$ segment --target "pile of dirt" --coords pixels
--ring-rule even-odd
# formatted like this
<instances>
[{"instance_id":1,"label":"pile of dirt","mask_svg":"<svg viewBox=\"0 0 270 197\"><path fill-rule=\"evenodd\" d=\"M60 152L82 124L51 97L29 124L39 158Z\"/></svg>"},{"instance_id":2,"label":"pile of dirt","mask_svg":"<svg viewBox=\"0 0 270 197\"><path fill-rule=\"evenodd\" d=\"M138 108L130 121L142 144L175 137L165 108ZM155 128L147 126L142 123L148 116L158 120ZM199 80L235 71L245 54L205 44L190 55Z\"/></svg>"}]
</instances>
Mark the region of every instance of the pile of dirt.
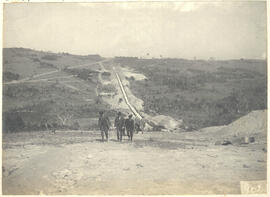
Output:
<instances>
[{"instance_id":1,"label":"pile of dirt","mask_svg":"<svg viewBox=\"0 0 270 197\"><path fill-rule=\"evenodd\" d=\"M150 116L146 118L156 126L162 128L160 129L171 130L169 131L173 130L178 129L182 123L182 120L178 121L169 116L161 115L157 115L159 116L150 117Z\"/></svg>"},{"instance_id":2,"label":"pile of dirt","mask_svg":"<svg viewBox=\"0 0 270 197\"><path fill-rule=\"evenodd\" d=\"M242 143L243 139L243 138L247 138L254 137L255 141L266 142L267 134L267 111L265 110L257 110L259 111L254 111L242 117L225 127L215 132L214 134L216 138L229 140L234 144Z\"/></svg>"},{"instance_id":3,"label":"pile of dirt","mask_svg":"<svg viewBox=\"0 0 270 197\"><path fill-rule=\"evenodd\" d=\"M132 79L131 78L135 80L143 80L147 79L146 76L140 73L138 73L131 69L125 68L120 68L122 69L122 73L126 76L125 77Z\"/></svg>"}]
</instances>

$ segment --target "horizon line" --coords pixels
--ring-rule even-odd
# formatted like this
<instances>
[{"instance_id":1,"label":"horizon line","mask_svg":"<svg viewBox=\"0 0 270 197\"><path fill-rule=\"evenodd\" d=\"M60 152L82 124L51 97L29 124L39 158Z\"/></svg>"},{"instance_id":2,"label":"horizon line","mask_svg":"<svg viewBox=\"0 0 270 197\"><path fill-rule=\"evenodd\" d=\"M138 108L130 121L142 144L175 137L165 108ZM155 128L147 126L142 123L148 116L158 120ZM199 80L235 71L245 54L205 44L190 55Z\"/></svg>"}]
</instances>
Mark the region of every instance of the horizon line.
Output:
<instances>
[{"instance_id":1,"label":"horizon line","mask_svg":"<svg viewBox=\"0 0 270 197\"><path fill-rule=\"evenodd\" d=\"M235 58L219 59L210 55L209 58L197 58L195 55L194 58L190 58L172 57L163 57L154 56L150 57L140 56L124 56L120 55L110 56L104 56L97 53L88 54L82 55L84 54L69 53L71 52L61 51L53 51L41 49L37 49L22 47L3 47L3 49L24 49L31 50L39 52L51 53L58 54L65 53L70 55L81 56L97 55L103 58L134 58L143 60L160 59L177 59L181 60L198 61L219 61L238 60L250 60L263 61L267 61L267 57L265 58L242 58L244 57Z\"/></svg>"}]
</instances>

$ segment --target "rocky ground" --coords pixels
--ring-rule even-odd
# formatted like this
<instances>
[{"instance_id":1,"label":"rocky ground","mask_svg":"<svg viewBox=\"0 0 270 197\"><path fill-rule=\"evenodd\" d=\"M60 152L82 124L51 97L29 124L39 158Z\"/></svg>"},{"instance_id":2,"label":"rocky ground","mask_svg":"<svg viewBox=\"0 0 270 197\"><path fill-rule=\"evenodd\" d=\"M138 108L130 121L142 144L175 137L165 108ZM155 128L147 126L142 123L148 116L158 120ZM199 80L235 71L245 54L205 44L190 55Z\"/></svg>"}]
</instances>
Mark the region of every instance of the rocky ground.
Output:
<instances>
[{"instance_id":1,"label":"rocky ground","mask_svg":"<svg viewBox=\"0 0 270 197\"><path fill-rule=\"evenodd\" d=\"M29 132L3 135L3 194L10 194L240 194L240 181L266 180L266 142L258 141L249 144L217 146L211 138L211 132L202 131L178 133L164 132L149 132L142 134L136 134L133 143L128 142L126 137L122 143L116 141L115 131L111 129L109 142L100 142L100 135L98 131L57 131L55 135L48 132Z\"/></svg>"}]
</instances>

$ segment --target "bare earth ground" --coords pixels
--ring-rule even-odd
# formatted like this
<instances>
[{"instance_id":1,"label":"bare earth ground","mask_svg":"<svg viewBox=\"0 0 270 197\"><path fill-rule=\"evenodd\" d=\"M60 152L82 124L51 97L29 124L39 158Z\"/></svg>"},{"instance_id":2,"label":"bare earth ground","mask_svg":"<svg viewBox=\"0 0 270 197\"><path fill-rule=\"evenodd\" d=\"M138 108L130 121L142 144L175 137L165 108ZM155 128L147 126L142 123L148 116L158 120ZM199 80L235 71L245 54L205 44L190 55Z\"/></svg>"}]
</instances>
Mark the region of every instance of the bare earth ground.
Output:
<instances>
[{"instance_id":1,"label":"bare earth ground","mask_svg":"<svg viewBox=\"0 0 270 197\"><path fill-rule=\"evenodd\" d=\"M57 131L56 135L48 132L40 132L9 134L3 134L3 194L10 194L240 194L240 181L255 180L266 180L266 154L262 149L266 147L265 143L256 142L251 144L238 146L215 146L209 135L204 135L200 132L169 133L153 132L135 135L135 139L132 144L125 139L122 143L116 142L115 131L111 130L109 142L101 143L99 131Z\"/></svg>"}]
</instances>

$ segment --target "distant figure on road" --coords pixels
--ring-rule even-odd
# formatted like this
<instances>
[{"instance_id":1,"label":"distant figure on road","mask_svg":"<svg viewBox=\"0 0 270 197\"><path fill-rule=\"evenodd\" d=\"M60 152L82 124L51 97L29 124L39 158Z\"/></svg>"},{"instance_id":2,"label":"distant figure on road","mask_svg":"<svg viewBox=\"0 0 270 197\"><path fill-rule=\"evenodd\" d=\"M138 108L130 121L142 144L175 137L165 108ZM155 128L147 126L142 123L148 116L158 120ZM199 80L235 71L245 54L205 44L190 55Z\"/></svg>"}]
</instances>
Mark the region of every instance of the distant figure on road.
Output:
<instances>
[{"instance_id":1,"label":"distant figure on road","mask_svg":"<svg viewBox=\"0 0 270 197\"><path fill-rule=\"evenodd\" d=\"M132 115L129 115L128 119L126 119L125 124L126 129L127 133L128 136L131 141L133 140L133 135L135 127L134 122L133 118L132 120Z\"/></svg>"},{"instance_id":2,"label":"distant figure on road","mask_svg":"<svg viewBox=\"0 0 270 197\"><path fill-rule=\"evenodd\" d=\"M122 141L122 137L125 129L125 120L121 112L118 112L117 117L115 119L114 126L116 127L117 133L117 139L118 141Z\"/></svg>"},{"instance_id":3,"label":"distant figure on road","mask_svg":"<svg viewBox=\"0 0 270 197\"><path fill-rule=\"evenodd\" d=\"M107 142L108 140L108 131L110 127L111 124L109 118L103 114L105 113L103 112L99 112L99 116L98 125L101 131L102 141L104 141L104 134L105 132L106 140Z\"/></svg>"}]
</instances>

